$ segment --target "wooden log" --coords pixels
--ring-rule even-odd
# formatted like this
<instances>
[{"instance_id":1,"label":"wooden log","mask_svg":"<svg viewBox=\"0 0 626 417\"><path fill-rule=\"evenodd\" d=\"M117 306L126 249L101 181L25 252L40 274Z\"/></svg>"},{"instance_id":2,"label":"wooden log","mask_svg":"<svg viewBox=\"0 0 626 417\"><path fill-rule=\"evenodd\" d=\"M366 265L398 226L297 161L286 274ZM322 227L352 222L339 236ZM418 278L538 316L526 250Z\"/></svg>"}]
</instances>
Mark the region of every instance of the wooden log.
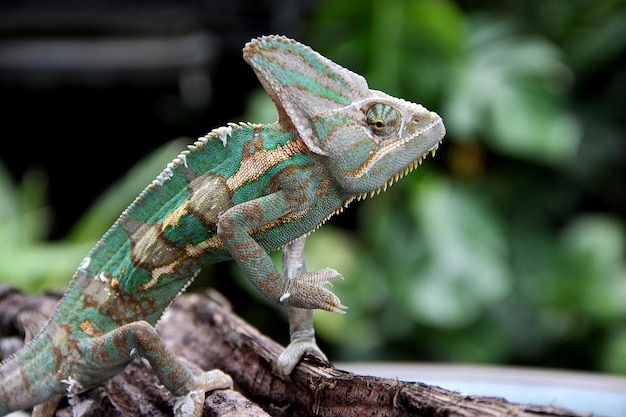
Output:
<instances>
[{"instance_id":1,"label":"wooden log","mask_svg":"<svg viewBox=\"0 0 626 417\"><path fill-rule=\"evenodd\" d=\"M205 402L205 416L360 416L539 416L578 417L584 415L556 407L512 403L497 397L470 396L417 382L395 380L355 374L337 369L312 357L307 357L295 370L290 381L284 381L272 372L273 365L283 348L251 326L232 312L228 302L219 294L209 291L202 293L181 295L164 316L157 327L164 341L193 367L199 370L218 368L230 374L234 381L234 389L208 393ZM137 360L127 367L124 371L101 386L80 395L80 416L171 416L174 397L159 383L146 360ZM16 349L16 335L19 331L23 340L24 328L32 328L34 320L41 326L41 316L49 315L51 308L58 300L59 294L31 297L0 286L0 349ZM57 411L57 416L72 416L72 409L64 400Z\"/></svg>"}]
</instances>

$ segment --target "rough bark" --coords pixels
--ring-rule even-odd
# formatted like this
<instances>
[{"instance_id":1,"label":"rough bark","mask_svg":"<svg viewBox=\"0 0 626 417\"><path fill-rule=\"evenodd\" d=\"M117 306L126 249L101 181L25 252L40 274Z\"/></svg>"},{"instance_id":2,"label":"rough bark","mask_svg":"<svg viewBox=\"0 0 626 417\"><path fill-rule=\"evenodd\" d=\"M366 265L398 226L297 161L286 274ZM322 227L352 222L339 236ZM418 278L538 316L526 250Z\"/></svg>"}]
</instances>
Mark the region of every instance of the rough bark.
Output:
<instances>
[{"instance_id":1,"label":"rough bark","mask_svg":"<svg viewBox=\"0 0 626 417\"><path fill-rule=\"evenodd\" d=\"M272 367L283 347L260 333L232 312L221 296L211 292L200 294L188 294L180 296L159 324L158 330L170 347L197 369L219 368L231 375L235 384L234 389L207 393L204 416L479 416L582 416L574 412L549 406L545 407L511 403L502 398L469 396L425 384L359 375L336 369L313 358L307 358L296 368L289 383L272 374ZM76 415L85 416L171 416L173 397L161 386L146 361L137 360L106 384L82 394ZM58 300L58 294L33 298L0 286L0 350L4 353L18 348L26 326L28 334L43 323ZM57 411L57 416L72 416L72 410L64 399Z\"/></svg>"}]
</instances>

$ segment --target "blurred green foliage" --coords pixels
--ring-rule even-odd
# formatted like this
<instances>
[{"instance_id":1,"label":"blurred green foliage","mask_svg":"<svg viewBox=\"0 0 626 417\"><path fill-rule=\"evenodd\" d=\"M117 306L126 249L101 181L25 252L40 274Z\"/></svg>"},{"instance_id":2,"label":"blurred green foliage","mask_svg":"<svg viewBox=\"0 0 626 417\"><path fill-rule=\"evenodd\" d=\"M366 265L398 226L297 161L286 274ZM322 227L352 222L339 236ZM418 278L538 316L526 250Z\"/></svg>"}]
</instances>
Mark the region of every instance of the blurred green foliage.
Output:
<instances>
[{"instance_id":1,"label":"blurred green foliage","mask_svg":"<svg viewBox=\"0 0 626 417\"><path fill-rule=\"evenodd\" d=\"M316 312L316 332L333 360L375 360L446 361L549 366L626 373L626 197L623 184L625 150L623 110L626 98L623 55L626 48L626 4L615 0L468 2L464 5L442 0L361 0L326 0L310 20L302 40L335 61L367 77L370 86L424 105L442 115L449 132L438 154L381 196L357 204L308 238L306 253L309 270L333 266L347 278L335 283L334 290L350 308L346 316ZM0 229L0 276L14 278L13 284L32 291L63 286L93 242L112 223L126 205L183 146L178 141L158 151L99 200L63 242L46 243L45 180L35 171L16 187L0 172ZM260 90L249 99L249 112L241 120L274 121L275 113L265 93ZM233 272L254 297L258 296L233 264ZM234 309L240 312L247 308L243 302Z\"/></svg>"}]
</instances>

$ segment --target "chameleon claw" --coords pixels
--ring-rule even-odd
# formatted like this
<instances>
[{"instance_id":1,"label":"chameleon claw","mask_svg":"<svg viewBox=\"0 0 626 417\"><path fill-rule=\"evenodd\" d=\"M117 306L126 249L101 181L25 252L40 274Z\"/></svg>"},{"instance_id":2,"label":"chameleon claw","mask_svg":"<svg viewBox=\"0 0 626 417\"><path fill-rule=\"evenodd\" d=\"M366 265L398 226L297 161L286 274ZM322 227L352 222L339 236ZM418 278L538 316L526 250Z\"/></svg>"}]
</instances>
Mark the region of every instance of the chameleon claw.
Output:
<instances>
[{"instance_id":1,"label":"chameleon claw","mask_svg":"<svg viewBox=\"0 0 626 417\"><path fill-rule=\"evenodd\" d=\"M340 303L340 304L333 307L327 310L329 311L341 314L346 314L346 310L348 309L348 306L346 306Z\"/></svg>"},{"instance_id":2,"label":"chameleon claw","mask_svg":"<svg viewBox=\"0 0 626 417\"><path fill-rule=\"evenodd\" d=\"M342 304L339 298L332 292L325 288L317 287L321 290L325 298L323 304L319 308L327 311L334 312L341 314L345 314L345 311L348 307Z\"/></svg>"}]
</instances>

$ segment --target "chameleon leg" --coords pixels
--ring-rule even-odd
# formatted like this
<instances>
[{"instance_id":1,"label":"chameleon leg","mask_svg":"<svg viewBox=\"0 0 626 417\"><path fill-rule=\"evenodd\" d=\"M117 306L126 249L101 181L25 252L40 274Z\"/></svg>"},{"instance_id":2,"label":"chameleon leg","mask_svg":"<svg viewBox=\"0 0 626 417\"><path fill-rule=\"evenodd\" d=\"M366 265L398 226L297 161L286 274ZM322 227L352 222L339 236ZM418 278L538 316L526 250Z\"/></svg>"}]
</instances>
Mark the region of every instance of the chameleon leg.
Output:
<instances>
[{"instance_id":1,"label":"chameleon leg","mask_svg":"<svg viewBox=\"0 0 626 417\"><path fill-rule=\"evenodd\" d=\"M217 232L224 247L238 264L248 278L268 300L284 305L307 309L321 309L343 313L344 307L336 295L322 285L340 274L336 270L328 269L307 273L288 280L279 273L267 252L250 234L253 230L261 228L278 220L284 216L302 209L302 203L288 200L284 195L299 196L302 195L290 190L290 192L275 192L257 199L233 206L221 215L218 221Z\"/></svg>"},{"instance_id":2,"label":"chameleon leg","mask_svg":"<svg viewBox=\"0 0 626 417\"><path fill-rule=\"evenodd\" d=\"M202 413L205 391L232 388L232 381L229 376L218 370L212 370L195 376L191 371L164 343L150 324L143 321L138 321L123 326L95 339L89 351L88 363L95 364L109 364L111 368L117 368L126 365L133 357L143 357L147 359L163 385L177 397L174 409L176 417L199 417ZM102 365L102 371L107 372L106 366Z\"/></svg>"},{"instance_id":3,"label":"chameleon leg","mask_svg":"<svg viewBox=\"0 0 626 417\"><path fill-rule=\"evenodd\" d=\"M305 354L310 354L318 357L327 362L328 359L317 345L315 339L315 334L313 324L313 310L294 307L289 306L287 309L289 319L290 343L277 359L276 371L283 379L287 379L295 367ZM303 250L306 238L306 236L303 236L293 242L285 246L283 250L283 275L290 280L306 273L306 268L303 255Z\"/></svg>"}]
</instances>

